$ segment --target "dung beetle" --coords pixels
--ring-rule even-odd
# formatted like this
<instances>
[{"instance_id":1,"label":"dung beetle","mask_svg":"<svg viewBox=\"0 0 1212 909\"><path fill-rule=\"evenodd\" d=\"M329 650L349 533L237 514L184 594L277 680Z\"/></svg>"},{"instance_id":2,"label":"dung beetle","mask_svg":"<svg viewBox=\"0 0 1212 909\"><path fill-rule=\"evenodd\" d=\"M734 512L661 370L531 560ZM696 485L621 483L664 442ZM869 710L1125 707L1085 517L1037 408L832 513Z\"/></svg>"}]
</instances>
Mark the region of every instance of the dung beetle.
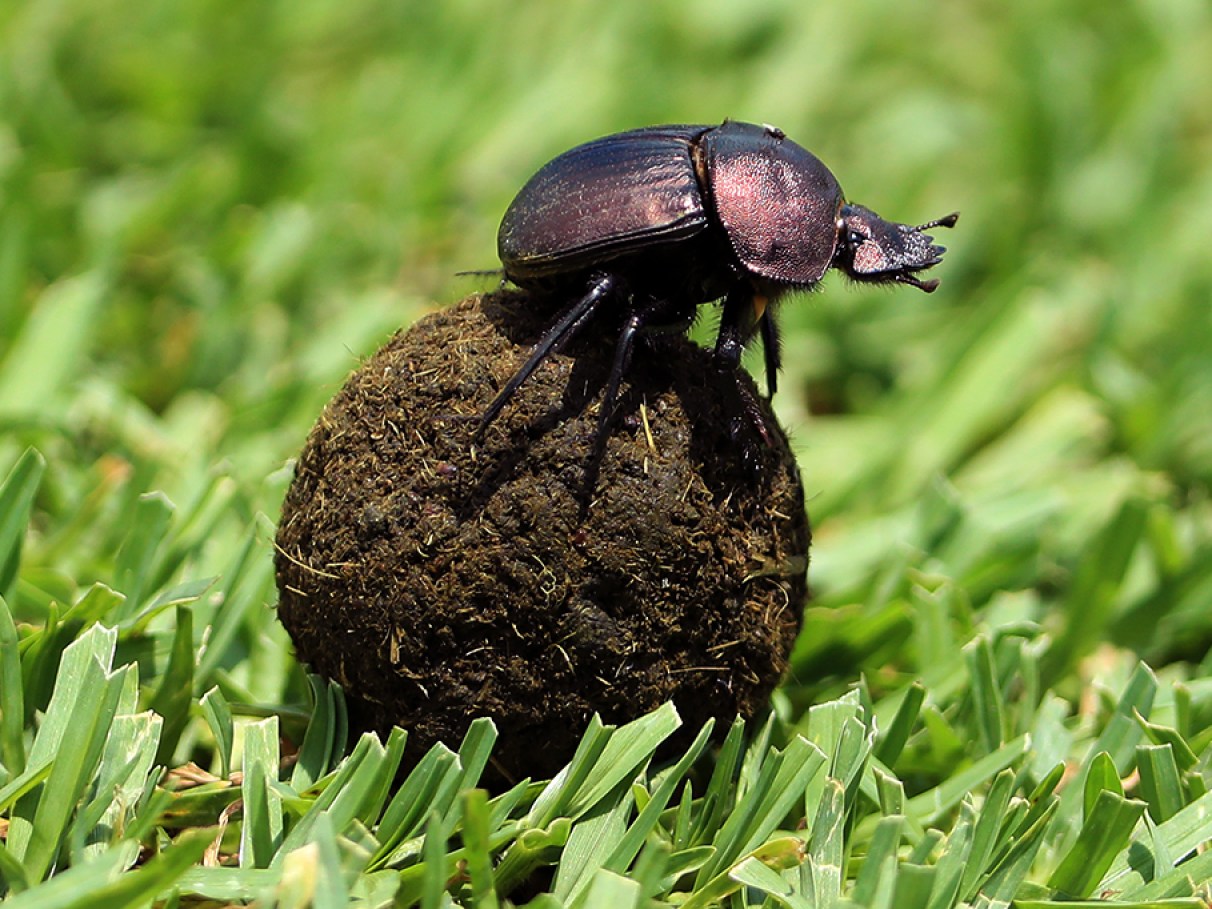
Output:
<instances>
[{"instance_id":1,"label":"dung beetle","mask_svg":"<svg viewBox=\"0 0 1212 909\"><path fill-rule=\"evenodd\" d=\"M917 273L938 264L944 251L924 230L955 225L959 213L915 226L889 222L863 206L846 203L836 178L819 159L775 128L728 120L721 125L663 125L619 133L578 146L547 163L528 181L506 211L498 235L499 253L507 279L539 296L572 301L544 333L524 363L481 416L477 438L544 359L572 339L603 309L614 306L622 321L598 422L598 445L602 444L636 340L644 332L687 329L701 303L725 300L714 354L721 369L737 371L744 346L759 331L762 339L768 395L775 394L781 351L772 306L789 291L811 289L831 266L864 283L904 283L932 293L939 281L918 279ZM769 439L759 408L745 384L739 383L744 409L763 438Z\"/></svg>"}]
</instances>

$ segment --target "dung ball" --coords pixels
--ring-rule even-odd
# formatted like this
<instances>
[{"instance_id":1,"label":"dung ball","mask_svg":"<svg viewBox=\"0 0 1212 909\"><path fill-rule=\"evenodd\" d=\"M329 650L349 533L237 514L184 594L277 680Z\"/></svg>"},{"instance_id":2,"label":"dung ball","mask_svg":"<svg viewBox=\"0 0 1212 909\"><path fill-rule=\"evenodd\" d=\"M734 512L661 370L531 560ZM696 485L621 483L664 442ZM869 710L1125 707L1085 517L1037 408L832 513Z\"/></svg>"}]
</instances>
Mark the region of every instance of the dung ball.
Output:
<instances>
[{"instance_id":1,"label":"dung ball","mask_svg":"<svg viewBox=\"0 0 1212 909\"><path fill-rule=\"evenodd\" d=\"M807 595L806 570L810 534L797 467L783 432L758 395L770 439L763 442L745 418L736 376L717 368L710 354L681 335L647 337L635 351L608 435L595 459L598 409L615 348L609 318L586 329L569 349L546 359L479 440L477 420L553 318L523 291L468 298L398 334L351 375L309 434L284 503L275 543L280 615L303 662L343 685L354 724L384 733L394 725L405 727L412 758L440 740L455 748L474 717L492 717L499 730L494 767L504 779L549 776L569 760L591 715L622 724L673 699L689 732L713 716L724 724L761 712L785 668Z\"/></svg>"}]
</instances>

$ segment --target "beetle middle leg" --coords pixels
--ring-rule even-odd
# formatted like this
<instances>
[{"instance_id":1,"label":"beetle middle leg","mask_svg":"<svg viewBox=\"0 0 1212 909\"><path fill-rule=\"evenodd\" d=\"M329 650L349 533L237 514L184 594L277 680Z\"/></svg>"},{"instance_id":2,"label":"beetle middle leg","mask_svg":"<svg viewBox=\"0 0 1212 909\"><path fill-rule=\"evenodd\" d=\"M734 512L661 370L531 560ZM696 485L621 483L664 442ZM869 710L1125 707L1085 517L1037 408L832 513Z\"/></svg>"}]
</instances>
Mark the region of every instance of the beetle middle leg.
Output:
<instances>
[{"instance_id":1,"label":"beetle middle leg","mask_svg":"<svg viewBox=\"0 0 1212 909\"><path fill-rule=\"evenodd\" d=\"M781 367L781 336L769 305L761 318L760 326L765 368L768 400L773 398L777 390L777 377Z\"/></svg>"}]
</instances>

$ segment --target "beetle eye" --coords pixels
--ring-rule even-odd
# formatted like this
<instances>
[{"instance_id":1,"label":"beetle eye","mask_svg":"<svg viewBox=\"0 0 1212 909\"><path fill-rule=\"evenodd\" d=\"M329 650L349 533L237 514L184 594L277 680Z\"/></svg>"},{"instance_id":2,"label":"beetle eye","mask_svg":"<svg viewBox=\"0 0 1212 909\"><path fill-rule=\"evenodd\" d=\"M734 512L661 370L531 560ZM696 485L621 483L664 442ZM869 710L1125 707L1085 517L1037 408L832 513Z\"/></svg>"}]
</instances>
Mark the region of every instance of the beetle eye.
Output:
<instances>
[{"instance_id":1,"label":"beetle eye","mask_svg":"<svg viewBox=\"0 0 1212 909\"><path fill-rule=\"evenodd\" d=\"M857 247L867 241L868 237L856 230L851 229L847 231L846 242L851 247Z\"/></svg>"}]
</instances>

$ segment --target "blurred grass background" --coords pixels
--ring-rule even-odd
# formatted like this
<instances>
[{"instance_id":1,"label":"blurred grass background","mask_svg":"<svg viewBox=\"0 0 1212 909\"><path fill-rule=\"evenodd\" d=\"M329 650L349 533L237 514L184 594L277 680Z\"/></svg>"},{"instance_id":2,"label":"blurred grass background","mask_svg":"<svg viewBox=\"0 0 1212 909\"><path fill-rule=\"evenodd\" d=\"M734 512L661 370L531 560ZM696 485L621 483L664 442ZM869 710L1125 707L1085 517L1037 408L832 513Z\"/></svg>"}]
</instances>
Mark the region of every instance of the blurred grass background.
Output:
<instances>
[{"instance_id":1,"label":"blurred grass background","mask_svg":"<svg viewBox=\"0 0 1212 909\"><path fill-rule=\"evenodd\" d=\"M495 267L495 228L508 201L537 166L580 140L661 121L715 123L726 117L776 124L827 162L852 199L909 223L961 210L936 295L846 287L838 277L783 308L788 363L777 405L797 444L817 534L810 577L817 593L785 693L794 706L868 673L874 687L894 688L979 628L1041 623L1051 636L1045 683L1076 688L1091 671L1071 672L1106 641L1162 664L1181 659L1212 672L1212 306L1212 7L1200 0L905 4L889 0L578 4L388 3L44 0L0 5L0 477L31 444L48 459L17 581L7 595L17 619L36 624L99 580L128 594L128 614L198 577L227 578L198 605L197 639L220 609L237 610L240 630L209 661L257 702L304 699L273 612L270 533L294 456L322 406L361 357L425 312L493 283L455 272ZM165 661L168 637L145 660Z\"/></svg>"}]
</instances>

